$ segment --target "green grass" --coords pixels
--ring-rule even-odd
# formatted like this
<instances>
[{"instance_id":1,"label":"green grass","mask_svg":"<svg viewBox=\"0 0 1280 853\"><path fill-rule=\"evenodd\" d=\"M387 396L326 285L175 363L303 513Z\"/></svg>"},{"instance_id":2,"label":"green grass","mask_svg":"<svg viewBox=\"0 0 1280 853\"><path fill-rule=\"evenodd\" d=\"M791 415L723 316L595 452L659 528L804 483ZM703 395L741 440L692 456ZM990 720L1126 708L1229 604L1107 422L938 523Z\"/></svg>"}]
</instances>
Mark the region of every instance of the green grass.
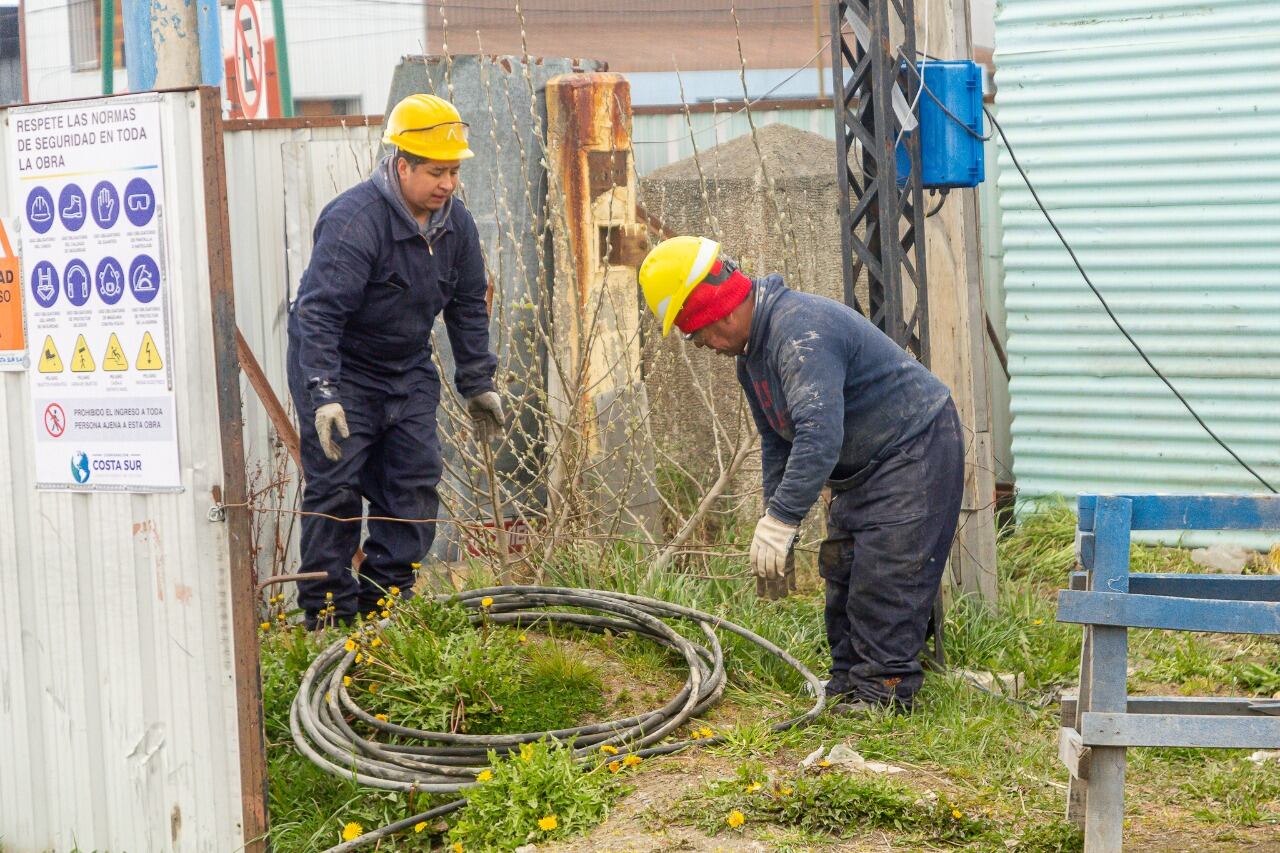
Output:
<instances>
[{"instance_id":1,"label":"green grass","mask_svg":"<svg viewBox=\"0 0 1280 853\"><path fill-rule=\"evenodd\" d=\"M1044 851L1079 849L1078 835L1062 821L1066 775L1056 757L1057 695L1078 678L1080 628L1055 623L1055 598L1073 570L1074 517L1063 504L1023 518L999 540L1001 593L995 610L963 597L949 607L945 635L950 667L1022 675L1027 686L1020 705L983 693L952 674L928 673L915 714L854 720L823 715L811 728L772 734L768 726L809 706L794 672L753 645L721 631L729 680L723 704L699 723L728 738L713 754L744 768L795 766L794 757L822 744L850 742L863 756L908 768L909 782L826 775L792 779L795 793L748 813L735 774L696 792L706 807L685 819L730 839L741 831L785 851L834 844L847 818L878 826L900 822L913 844ZM640 637L591 634L564 627L537 631L465 625L465 614L420 599L405 607L401 627L388 630L386 659L395 665L376 695L362 694L362 706L411 725L465 726L467 731L535 731L660 706L685 678L680 657ZM403 795L378 793L323 774L297 755L288 734L287 711L301 673L322 642L297 633L271 633L264 646L263 671L270 769L273 840L277 849L316 851L336 843L346 820L371 828L422 810L435 801L407 802ZM1280 823L1280 762L1255 767L1243 751L1131 749L1127 783L1131 817L1153 834L1248 838ZM617 590L672 601L742 625L784 647L821 676L828 665L818 581L807 574L800 594L775 602L757 600L749 578L707 579L679 570L654 573L642 548L624 543L560 552L547 568L547 583ZM1131 693L1270 695L1280 689L1280 645L1270 639L1133 631ZM523 791L518 757L501 763L511 790L484 787L493 815L472 804L455 815L454 829L481 844L483 828L496 825L503 802ZM556 836L586 830L622 788L607 784L565 804L558 804ZM537 840L534 812L552 807L552 788L593 774L563 774L547 765L534 803L514 819L503 838ZM1191 571L1185 551L1134 545L1135 570ZM955 819L919 803L926 786L966 817L964 837L948 837ZM742 575L745 559L699 558L698 575ZM439 831L392 839L381 850L422 850ZM734 831L723 822L732 802L744 813L745 827ZM447 699L462 694L467 713L460 722ZM703 643L697 627L676 623L677 631ZM721 538L743 538L745 531L724 527ZM661 774L663 759L654 759L646 772Z\"/></svg>"}]
</instances>

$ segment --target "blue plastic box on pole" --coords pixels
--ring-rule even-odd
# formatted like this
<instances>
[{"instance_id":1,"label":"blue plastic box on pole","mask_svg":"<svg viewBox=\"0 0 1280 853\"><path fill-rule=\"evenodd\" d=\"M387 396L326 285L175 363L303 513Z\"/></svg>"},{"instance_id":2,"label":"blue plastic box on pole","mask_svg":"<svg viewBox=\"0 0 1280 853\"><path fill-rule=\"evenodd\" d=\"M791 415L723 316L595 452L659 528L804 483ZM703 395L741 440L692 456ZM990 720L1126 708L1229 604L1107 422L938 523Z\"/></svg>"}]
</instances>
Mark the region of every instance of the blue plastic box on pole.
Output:
<instances>
[{"instance_id":1,"label":"blue plastic box on pole","mask_svg":"<svg viewBox=\"0 0 1280 853\"><path fill-rule=\"evenodd\" d=\"M910 161L906 149L906 139L919 133L921 148L922 187L926 189L972 188L981 183L985 176L983 143L982 70L975 62L967 60L920 60L915 67L927 90L919 93L919 128L907 133L897 146L897 184L904 187L909 175Z\"/></svg>"}]
</instances>

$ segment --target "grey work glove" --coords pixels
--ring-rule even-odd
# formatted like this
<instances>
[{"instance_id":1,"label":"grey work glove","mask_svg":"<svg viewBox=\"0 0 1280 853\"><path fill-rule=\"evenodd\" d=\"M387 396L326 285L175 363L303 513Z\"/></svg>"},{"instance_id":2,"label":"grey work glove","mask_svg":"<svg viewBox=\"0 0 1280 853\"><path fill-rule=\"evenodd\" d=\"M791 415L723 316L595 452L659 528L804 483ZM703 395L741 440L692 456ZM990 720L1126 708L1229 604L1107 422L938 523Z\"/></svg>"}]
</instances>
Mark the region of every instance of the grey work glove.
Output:
<instances>
[{"instance_id":1,"label":"grey work glove","mask_svg":"<svg viewBox=\"0 0 1280 853\"><path fill-rule=\"evenodd\" d=\"M335 428L339 436L344 439L349 437L349 430L344 410L341 404L337 402L332 402L320 406L315 412L315 426L321 447L326 457L330 460L335 462L342 459L342 450L332 434Z\"/></svg>"},{"instance_id":2,"label":"grey work glove","mask_svg":"<svg viewBox=\"0 0 1280 853\"><path fill-rule=\"evenodd\" d=\"M505 418L500 397L496 391L486 391L468 399L466 405L467 412L471 419L478 440L489 441L493 436L501 434L505 427Z\"/></svg>"},{"instance_id":3,"label":"grey work glove","mask_svg":"<svg viewBox=\"0 0 1280 853\"><path fill-rule=\"evenodd\" d=\"M777 520L767 513L757 523L750 549L750 559L753 572L757 577L777 579L785 576L788 557L790 553L799 527Z\"/></svg>"}]
</instances>

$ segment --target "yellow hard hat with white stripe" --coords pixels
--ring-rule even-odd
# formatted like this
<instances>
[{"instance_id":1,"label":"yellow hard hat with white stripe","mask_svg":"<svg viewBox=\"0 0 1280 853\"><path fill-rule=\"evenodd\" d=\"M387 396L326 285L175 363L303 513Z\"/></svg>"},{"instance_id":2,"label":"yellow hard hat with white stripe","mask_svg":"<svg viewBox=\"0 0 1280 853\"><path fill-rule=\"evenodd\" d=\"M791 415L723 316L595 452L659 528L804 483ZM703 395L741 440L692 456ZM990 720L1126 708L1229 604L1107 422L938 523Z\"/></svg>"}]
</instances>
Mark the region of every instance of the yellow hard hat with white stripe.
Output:
<instances>
[{"instance_id":1,"label":"yellow hard hat with white stripe","mask_svg":"<svg viewBox=\"0 0 1280 853\"><path fill-rule=\"evenodd\" d=\"M678 236L663 241L650 252L640 266L638 278L647 304L661 324L663 337L667 336L690 294L712 269L719 255L721 244L704 237Z\"/></svg>"},{"instance_id":2,"label":"yellow hard hat with white stripe","mask_svg":"<svg viewBox=\"0 0 1280 853\"><path fill-rule=\"evenodd\" d=\"M384 144L392 145L410 154L433 160L450 161L467 159L475 155L468 146L468 127L453 104L437 96L428 94L413 94L399 101L389 114L382 140Z\"/></svg>"}]
</instances>

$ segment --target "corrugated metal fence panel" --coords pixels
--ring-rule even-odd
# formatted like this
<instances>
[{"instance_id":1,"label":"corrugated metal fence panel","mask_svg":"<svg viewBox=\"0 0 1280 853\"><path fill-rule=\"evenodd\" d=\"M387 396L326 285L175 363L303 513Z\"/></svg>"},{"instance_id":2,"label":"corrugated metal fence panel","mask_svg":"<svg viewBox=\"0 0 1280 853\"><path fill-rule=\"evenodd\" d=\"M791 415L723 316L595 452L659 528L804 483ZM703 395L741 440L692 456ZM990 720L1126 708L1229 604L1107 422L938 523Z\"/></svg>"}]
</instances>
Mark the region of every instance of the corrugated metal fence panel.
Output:
<instances>
[{"instance_id":1,"label":"corrugated metal fence panel","mask_svg":"<svg viewBox=\"0 0 1280 853\"><path fill-rule=\"evenodd\" d=\"M726 104L723 112L692 112L687 120L683 112L637 115L633 117L633 144L637 173L642 176L656 169L692 156L695 142L699 153L750 132L752 120L759 127L779 122L834 139L834 113L832 109L797 109L763 110L752 113L750 122L740 104ZM693 136L690 140L690 126Z\"/></svg>"},{"instance_id":2,"label":"corrugated metal fence panel","mask_svg":"<svg viewBox=\"0 0 1280 853\"><path fill-rule=\"evenodd\" d=\"M287 311L309 253L312 226L320 210L333 197L367 177L376 159L382 127L356 124L344 127L271 127L225 133L229 213L238 324L281 402L292 413L286 378ZM250 492L262 489L281 476L289 477L284 504L292 509L299 475L274 440L274 431L257 395L242 378L245 421L245 442ZM299 524L293 515L258 514L254 519L259 575L265 577L273 570L296 571ZM275 551L277 538L284 551Z\"/></svg>"},{"instance_id":3,"label":"corrugated metal fence panel","mask_svg":"<svg viewBox=\"0 0 1280 853\"><path fill-rule=\"evenodd\" d=\"M0 837L6 850L204 851L225 853L243 844L227 527L208 521L212 490L223 486L215 379L204 202L198 178L202 161L198 100L179 93L163 95L165 208L169 263L171 340L183 491L176 494L36 493L30 393L24 373L0 373L0 519L0 634L7 650L0 658ZM8 204L7 170L0 170L0 207ZM0 150L5 150L7 122L1 122Z\"/></svg>"},{"instance_id":4,"label":"corrugated metal fence panel","mask_svg":"<svg viewBox=\"0 0 1280 853\"><path fill-rule=\"evenodd\" d=\"M1272 0L1231 0L1209 4L1187 0L1050 0L1002 3L997 19L997 83L999 116L1021 163L1096 284L1138 342L1224 440L1275 484L1280 480L1280 272L1280 5ZM1262 487L1210 439L1121 336L1076 271L1002 148L999 170L1016 476L1022 495L1092 492L1255 492Z\"/></svg>"}]
</instances>

